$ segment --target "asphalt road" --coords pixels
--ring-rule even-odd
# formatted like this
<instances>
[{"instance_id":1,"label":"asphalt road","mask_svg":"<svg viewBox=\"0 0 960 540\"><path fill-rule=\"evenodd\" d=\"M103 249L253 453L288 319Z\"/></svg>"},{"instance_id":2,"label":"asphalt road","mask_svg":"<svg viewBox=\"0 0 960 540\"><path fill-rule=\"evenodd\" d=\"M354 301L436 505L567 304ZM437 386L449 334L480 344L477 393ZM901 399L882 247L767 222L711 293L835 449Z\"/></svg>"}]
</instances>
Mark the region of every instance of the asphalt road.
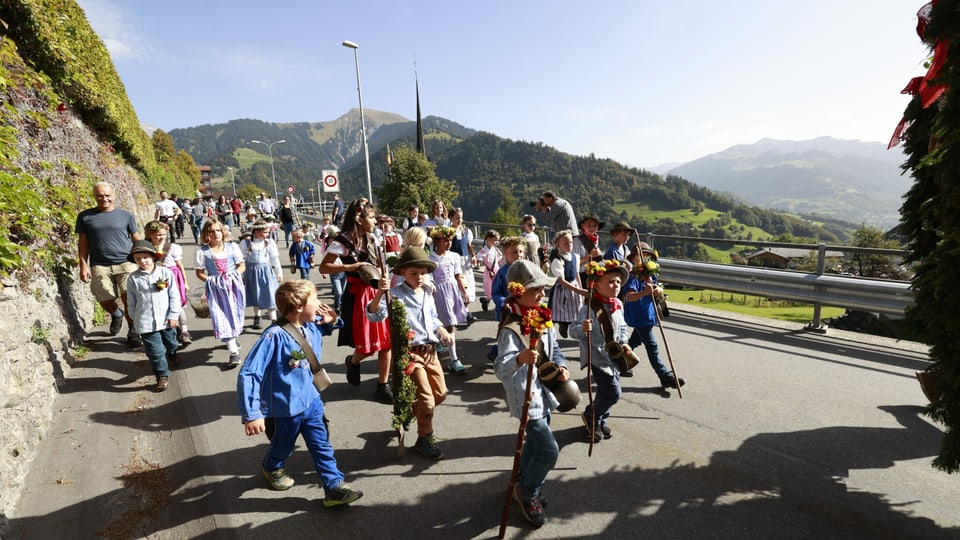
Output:
<instances>
[{"instance_id":1,"label":"asphalt road","mask_svg":"<svg viewBox=\"0 0 960 540\"><path fill-rule=\"evenodd\" d=\"M642 364L625 384L611 424L615 436L596 445L591 458L578 411L555 415L552 424L562 452L544 488L549 498L548 524L534 532L513 505L506 536L514 538L960 538L956 479L930 467L942 430L920 414L925 400L912 374L928 365L923 346L835 331L824 334L805 332L800 326L675 306L663 327L676 370L689 381L682 395L660 391L654 372ZM190 320L194 340L166 393L151 392L153 378L142 352L128 350L103 327L90 329L89 354L75 367L54 408L54 425L30 473L7 537L16 538L148 537L153 538L489 538L497 536L519 423L507 414L501 388L483 354L496 335L492 314L473 304L480 321L457 333L468 375L447 377L451 397L438 409L434 425L446 457L431 463L411 449L415 431L410 432L405 456L398 459L396 434L390 429L390 408L373 401L375 363L363 363L364 383L357 389L345 383L343 359L348 352L328 337L321 358L336 384L324 392L337 460L351 484L366 495L349 508L324 509L309 455L301 443L286 467L298 484L287 492L271 492L258 470L267 439L245 436L235 406L236 370L226 369L227 351L212 338L208 320ZM562 341L572 365L578 365L575 342ZM257 337L250 331L239 340L245 352ZM586 404L585 371L573 366L572 373L580 379ZM329 282L322 281L321 294L330 294Z\"/></svg>"}]
</instances>

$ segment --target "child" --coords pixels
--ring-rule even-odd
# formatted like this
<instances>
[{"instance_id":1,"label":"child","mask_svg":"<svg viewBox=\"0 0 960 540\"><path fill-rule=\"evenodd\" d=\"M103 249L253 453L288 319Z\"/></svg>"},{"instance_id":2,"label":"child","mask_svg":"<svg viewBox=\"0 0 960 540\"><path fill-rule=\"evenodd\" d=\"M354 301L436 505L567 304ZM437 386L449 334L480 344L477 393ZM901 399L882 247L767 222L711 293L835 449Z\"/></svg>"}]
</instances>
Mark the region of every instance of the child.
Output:
<instances>
[{"instance_id":1,"label":"child","mask_svg":"<svg viewBox=\"0 0 960 540\"><path fill-rule=\"evenodd\" d=\"M538 236L535 231L536 225L536 218L531 215L524 215L521 222L522 232L522 236L525 242L525 258L536 263L539 267L542 261L540 256L541 244Z\"/></svg>"},{"instance_id":2,"label":"child","mask_svg":"<svg viewBox=\"0 0 960 540\"><path fill-rule=\"evenodd\" d=\"M402 237L395 231L394 227L395 223L392 217L385 215L380 217L380 225L382 233L382 239L386 256L389 257L398 255L401 249L402 243Z\"/></svg>"},{"instance_id":3,"label":"child","mask_svg":"<svg viewBox=\"0 0 960 540\"><path fill-rule=\"evenodd\" d=\"M623 262L609 259L598 262L591 262L587 267L588 281L593 284L593 295L580 311L579 319L584 322L580 325L571 325L569 330L572 338L580 341L581 367L586 367L588 354L591 361L591 373L597 388L592 407L588 405L581 417L588 434L595 442L599 442L603 438L612 438L612 432L607 423L612 406L618 401L621 394L620 372L610 353L621 355L630 351L625 344L628 328L624 320L622 305L618 297L621 286L629 274ZM587 334L597 329L591 337L591 351L587 349Z\"/></svg>"},{"instance_id":4,"label":"child","mask_svg":"<svg viewBox=\"0 0 960 540\"><path fill-rule=\"evenodd\" d=\"M526 398L528 370L542 360L553 361L559 369L557 377L560 382L568 381L570 375L563 355L557 343L555 329L533 329L526 327L525 315L529 310L541 308L545 287L552 285L554 280L543 273L537 265L531 261L521 260L510 265L507 277L512 294L504 304L504 317L500 323L497 340L499 352L495 364L496 377L502 382L511 415L520 418ZM546 501L541 491L546 475L555 466L559 453L559 446L550 428L551 411L559 406L559 401L541 382L538 371L534 366L530 390L532 397L529 407L524 443L519 465L519 478L512 495L521 508L525 518L538 528L547 521L543 508ZM534 330L540 331L538 346L528 347L528 336Z\"/></svg>"},{"instance_id":5,"label":"child","mask_svg":"<svg viewBox=\"0 0 960 540\"><path fill-rule=\"evenodd\" d=\"M629 251L626 245L634 229L629 224L624 221L620 221L613 225L610 233L612 241L603 256L604 260L614 260L626 262ZM627 263L627 270L631 269L629 263Z\"/></svg>"},{"instance_id":6,"label":"child","mask_svg":"<svg viewBox=\"0 0 960 540\"><path fill-rule=\"evenodd\" d=\"M450 357L446 366L449 371L457 375L465 375L467 370L458 358L455 339L455 326L467 321L467 311L466 307L467 293L462 273L460 256L449 251L452 239L455 233L454 228L438 225L433 228L430 235L433 240L434 251L429 258L438 265L434 273L434 299L437 305L438 314L446 329L454 338L449 348Z\"/></svg>"},{"instance_id":7,"label":"child","mask_svg":"<svg viewBox=\"0 0 960 540\"><path fill-rule=\"evenodd\" d=\"M247 210L246 215L246 221L241 224L241 234L248 233L252 234L252 228L258 217L257 210L252 207Z\"/></svg>"},{"instance_id":8,"label":"child","mask_svg":"<svg viewBox=\"0 0 960 540\"><path fill-rule=\"evenodd\" d=\"M473 248L473 233L470 228L463 225L463 208L452 208L448 214L452 227L456 231L451 241L450 251L460 256L467 296L464 302L468 305L476 300L476 289L473 269L476 264L476 259ZM467 315L467 322L472 324L476 319L468 310Z\"/></svg>"},{"instance_id":9,"label":"child","mask_svg":"<svg viewBox=\"0 0 960 540\"><path fill-rule=\"evenodd\" d=\"M179 295L173 286L175 277L166 267L156 265L156 250L150 241L139 240L134 243L127 261L136 264L138 269L130 274L127 287L128 307L135 329L139 334L156 379L156 389L163 392L168 386L170 373L169 368L179 363L177 352L179 345L176 338L176 330L181 309Z\"/></svg>"},{"instance_id":10,"label":"child","mask_svg":"<svg viewBox=\"0 0 960 540\"><path fill-rule=\"evenodd\" d=\"M408 355L412 368L410 376L416 387L416 397L413 408L417 423L418 438L414 448L428 459L437 460L444 456L437 446L433 431L433 419L436 406L443 402L448 392L436 348L438 341L451 346L453 338L444 327L438 316L433 296L423 288L425 275L435 270L437 266L422 247L410 246L403 251L393 269L393 273L402 277L402 284L388 289L392 296L404 303L406 310L406 319L413 336L410 340ZM368 307L367 317L373 322L384 321L387 316L387 305L383 298L389 287L386 280L381 280L380 287Z\"/></svg>"},{"instance_id":11,"label":"child","mask_svg":"<svg viewBox=\"0 0 960 540\"><path fill-rule=\"evenodd\" d=\"M314 261L315 249L313 243L305 239L305 234L301 229L292 231L293 243L290 247L289 252L290 263L299 271L301 279L309 279L310 271Z\"/></svg>"},{"instance_id":12,"label":"child","mask_svg":"<svg viewBox=\"0 0 960 540\"><path fill-rule=\"evenodd\" d=\"M500 243L503 253L502 259L503 263L495 275L491 285L491 299L494 304L496 321L501 320L502 311L505 300L509 293L507 289L507 273L511 265L516 261L521 259L522 251L526 245L525 241L522 237L517 236L503 238Z\"/></svg>"},{"instance_id":13,"label":"child","mask_svg":"<svg viewBox=\"0 0 960 540\"><path fill-rule=\"evenodd\" d=\"M185 346L193 342L188 329L186 314L184 307L188 304L187 293L190 287L186 284L185 271L182 263L183 247L168 240L168 225L158 221L151 221L145 225L145 235L154 247L158 260L162 262L163 266L170 270L174 277L174 282L170 282L171 287L175 286L179 294L180 303L178 333L178 341Z\"/></svg>"},{"instance_id":14,"label":"child","mask_svg":"<svg viewBox=\"0 0 960 540\"><path fill-rule=\"evenodd\" d=\"M491 297L491 287L494 277L497 273L502 262L503 254L497 246L500 236L498 231L490 229L485 234L484 241L484 245L477 254L477 259L482 263L484 268L483 279L483 284L485 296L480 299L481 304L483 311L487 311Z\"/></svg>"},{"instance_id":15,"label":"child","mask_svg":"<svg viewBox=\"0 0 960 540\"><path fill-rule=\"evenodd\" d=\"M201 234L201 239L204 245L195 252L195 274L205 285L205 294L209 307L214 336L217 340L225 342L229 353L228 367L236 367L240 361L237 337L242 333L244 317L243 311L246 299L242 276L245 269L242 253L238 245L230 240L230 234L225 225L214 219L205 221Z\"/></svg>"},{"instance_id":16,"label":"child","mask_svg":"<svg viewBox=\"0 0 960 540\"><path fill-rule=\"evenodd\" d=\"M274 490L288 490L295 482L285 471L284 464L292 453L298 436L302 436L310 452L325 493L324 506L330 507L352 503L362 497L362 493L349 487L337 465L324 418L324 404L314 384L310 363L297 341L284 326L274 325L263 332L251 349L238 375L237 386L238 405L246 435L250 436L265 432L270 436L270 447L262 463L262 472ZM289 280L278 287L275 300L285 325L292 325L295 332L301 333L320 361L323 336L331 333L339 321L332 309L319 302L314 284L304 280ZM272 425L268 432L267 423L269 417Z\"/></svg>"},{"instance_id":17,"label":"child","mask_svg":"<svg viewBox=\"0 0 960 540\"><path fill-rule=\"evenodd\" d=\"M282 280L283 270L280 264L278 248L276 241L268 238L269 224L262 220L258 220L252 227L252 239L241 241L240 248L244 255L245 269L243 273L246 293L246 307L254 308L253 329L261 329L261 315L264 310L271 323L277 320L275 300L275 294L279 284Z\"/></svg>"},{"instance_id":18,"label":"child","mask_svg":"<svg viewBox=\"0 0 960 540\"><path fill-rule=\"evenodd\" d=\"M578 316L583 303L583 298L588 292L582 288L578 273L579 263L579 257L572 253L573 238L571 230L558 231L552 240L556 248L551 252L550 263L550 274L557 279L557 285L551 289L548 305L552 311L553 319L558 324L558 333L566 339L568 325L574 321L579 321Z\"/></svg>"},{"instance_id":19,"label":"child","mask_svg":"<svg viewBox=\"0 0 960 540\"><path fill-rule=\"evenodd\" d=\"M686 381L682 378L676 377L664 364L659 355L658 345L653 331L657 324L654 300L664 293L658 285L656 275L649 272L644 272L642 262L656 260L657 255L647 243L641 242L630 250L629 261L634 267L624 287L626 292L625 299L624 316L626 324L634 329L627 344L634 350L642 343L645 347L650 364L658 376L662 389L677 388L684 385Z\"/></svg>"},{"instance_id":20,"label":"child","mask_svg":"<svg viewBox=\"0 0 960 540\"><path fill-rule=\"evenodd\" d=\"M346 272L337 272L329 274L329 278L331 283L333 300L335 312L339 315L341 314L341 309L343 292L346 288ZM324 229L323 250L323 254L321 257L321 261L326 257L327 249L329 245L339 233L339 229L334 225L329 225ZM334 261L340 265L339 258Z\"/></svg>"},{"instance_id":21,"label":"child","mask_svg":"<svg viewBox=\"0 0 960 540\"><path fill-rule=\"evenodd\" d=\"M329 273L346 272L347 288L342 297L342 310L346 324L338 333L338 345L354 348L354 354L345 357L347 382L354 387L361 384L360 360L377 353L378 367L378 381L375 393L376 399L385 404L393 404L393 395L388 383L390 368L391 338L387 322L370 323L364 313L368 304L376 293L376 289L360 273L361 267L377 262L379 246L373 233L377 219L376 208L365 199L361 198L350 203L344 213L343 229L330 244L320 266L321 272Z\"/></svg>"}]
</instances>

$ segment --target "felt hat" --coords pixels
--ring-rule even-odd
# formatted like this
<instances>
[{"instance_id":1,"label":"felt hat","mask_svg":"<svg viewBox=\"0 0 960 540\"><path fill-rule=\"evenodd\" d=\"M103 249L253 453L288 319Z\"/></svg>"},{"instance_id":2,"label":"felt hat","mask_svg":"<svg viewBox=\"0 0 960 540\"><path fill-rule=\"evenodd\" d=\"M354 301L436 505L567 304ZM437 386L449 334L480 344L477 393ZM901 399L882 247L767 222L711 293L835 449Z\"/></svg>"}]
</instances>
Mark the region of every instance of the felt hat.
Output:
<instances>
[{"instance_id":1,"label":"felt hat","mask_svg":"<svg viewBox=\"0 0 960 540\"><path fill-rule=\"evenodd\" d=\"M597 262L591 262L587 264L586 270L588 282L594 282L601 277L612 273L619 275L621 282L625 282L629 274L627 267L622 261L611 259L607 259Z\"/></svg>"},{"instance_id":2,"label":"felt hat","mask_svg":"<svg viewBox=\"0 0 960 540\"><path fill-rule=\"evenodd\" d=\"M134 242L130 252L127 258L128 262L135 263L133 255L137 253L148 253L156 256L156 249L150 241L144 240L139 240Z\"/></svg>"},{"instance_id":3,"label":"felt hat","mask_svg":"<svg viewBox=\"0 0 960 540\"><path fill-rule=\"evenodd\" d=\"M648 243L640 241L638 244L631 247L630 254L631 257L636 255L640 253L641 251L648 254L655 254L655 251Z\"/></svg>"},{"instance_id":4,"label":"felt hat","mask_svg":"<svg viewBox=\"0 0 960 540\"><path fill-rule=\"evenodd\" d=\"M597 216L591 213L587 213L582 217L578 223L578 227L582 229L584 221L590 220L594 221L598 223L598 230L603 228L605 226L605 222L601 221Z\"/></svg>"},{"instance_id":5,"label":"felt hat","mask_svg":"<svg viewBox=\"0 0 960 540\"><path fill-rule=\"evenodd\" d=\"M627 231L631 232L635 229L625 221L617 221L613 226L610 232L611 234L615 233L619 231Z\"/></svg>"},{"instance_id":6,"label":"felt hat","mask_svg":"<svg viewBox=\"0 0 960 540\"><path fill-rule=\"evenodd\" d=\"M521 259L511 264L507 273L507 282L510 283L516 282L521 284L526 289L537 287L543 287L552 286L555 282L555 278L548 276L541 270L537 264L531 261Z\"/></svg>"},{"instance_id":7,"label":"felt hat","mask_svg":"<svg viewBox=\"0 0 960 540\"><path fill-rule=\"evenodd\" d=\"M433 272L436 268L436 263L430 259L428 254L424 249L417 246L410 246L402 251L398 259L393 266L393 273L398 274L403 270L409 267L423 267L428 269L428 272Z\"/></svg>"}]
</instances>

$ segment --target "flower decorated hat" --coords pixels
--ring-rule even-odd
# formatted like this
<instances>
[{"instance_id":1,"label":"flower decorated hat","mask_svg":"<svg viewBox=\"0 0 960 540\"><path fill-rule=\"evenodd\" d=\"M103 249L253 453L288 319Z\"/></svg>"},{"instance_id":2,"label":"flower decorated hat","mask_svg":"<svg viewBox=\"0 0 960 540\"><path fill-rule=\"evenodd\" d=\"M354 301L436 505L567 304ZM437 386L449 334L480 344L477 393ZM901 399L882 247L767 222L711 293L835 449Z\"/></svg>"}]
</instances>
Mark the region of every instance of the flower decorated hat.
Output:
<instances>
[{"instance_id":1,"label":"flower decorated hat","mask_svg":"<svg viewBox=\"0 0 960 540\"><path fill-rule=\"evenodd\" d=\"M254 232L258 230L266 230L270 228L269 223L263 219L257 219L250 227L250 231Z\"/></svg>"},{"instance_id":2,"label":"flower decorated hat","mask_svg":"<svg viewBox=\"0 0 960 540\"><path fill-rule=\"evenodd\" d=\"M517 297L522 296L527 289L538 287L545 287L552 286L555 282L555 278L548 276L533 262L526 260L518 260L511 265L507 273L508 289L512 296Z\"/></svg>"},{"instance_id":3,"label":"flower decorated hat","mask_svg":"<svg viewBox=\"0 0 960 540\"><path fill-rule=\"evenodd\" d=\"M628 270L622 261L611 259L589 262L586 266L586 273L590 282L594 282L600 279L603 275L615 274L619 275L621 281L625 281L628 277Z\"/></svg>"},{"instance_id":4,"label":"flower decorated hat","mask_svg":"<svg viewBox=\"0 0 960 540\"><path fill-rule=\"evenodd\" d=\"M156 256L157 250L150 241L144 240L138 240L133 245L127 259L131 263L135 262L133 255L137 253L148 253Z\"/></svg>"},{"instance_id":5,"label":"flower decorated hat","mask_svg":"<svg viewBox=\"0 0 960 540\"><path fill-rule=\"evenodd\" d=\"M443 226L437 226L432 229L430 233L430 237L435 240L439 238L448 239L452 239L456 233L456 229L451 227Z\"/></svg>"},{"instance_id":6,"label":"flower decorated hat","mask_svg":"<svg viewBox=\"0 0 960 540\"><path fill-rule=\"evenodd\" d=\"M424 249L417 246L409 246L402 252L397 260L393 265L393 274L399 274L403 270L409 267L425 267L429 272L433 272L436 268L436 263L430 259L428 254Z\"/></svg>"}]
</instances>

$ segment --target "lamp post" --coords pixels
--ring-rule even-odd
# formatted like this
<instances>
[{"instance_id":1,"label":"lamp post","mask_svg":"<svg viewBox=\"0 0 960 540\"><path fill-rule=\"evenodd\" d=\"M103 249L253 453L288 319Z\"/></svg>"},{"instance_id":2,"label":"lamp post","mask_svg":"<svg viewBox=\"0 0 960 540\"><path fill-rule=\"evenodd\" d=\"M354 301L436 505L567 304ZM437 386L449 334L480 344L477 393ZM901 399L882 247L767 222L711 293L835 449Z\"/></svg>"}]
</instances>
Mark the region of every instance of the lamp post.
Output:
<instances>
[{"instance_id":1,"label":"lamp post","mask_svg":"<svg viewBox=\"0 0 960 540\"><path fill-rule=\"evenodd\" d=\"M316 201L316 199L314 195L315 194L315 190L313 188L309 188L309 190L311 194L311 202L315 207Z\"/></svg>"},{"instance_id":2,"label":"lamp post","mask_svg":"<svg viewBox=\"0 0 960 540\"><path fill-rule=\"evenodd\" d=\"M233 172L234 168L228 165L228 169L231 175L231 179L233 188L233 193L235 199L237 196L235 181L234 173Z\"/></svg>"},{"instance_id":3,"label":"lamp post","mask_svg":"<svg viewBox=\"0 0 960 540\"><path fill-rule=\"evenodd\" d=\"M366 176L368 188L368 197L370 202L373 203L370 166L369 161L369 152L365 127L365 123L363 107L358 54L358 44L351 41L345 40L342 45L353 50L355 55L355 61L358 89L359 107L361 123L362 138L365 160Z\"/></svg>"},{"instance_id":4,"label":"lamp post","mask_svg":"<svg viewBox=\"0 0 960 540\"><path fill-rule=\"evenodd\" d=\"M281 140L268 143L256 140L251 140L250 143L261 144L265 144L268 148L268 152L270 159L271 169L275 196L275 200L279 200L279 193L277 189L276 179L274 165L274 161L272 155L272 147L274 144L283 143L286 141L285 140Z\"/></svg>"}]
</instances>

